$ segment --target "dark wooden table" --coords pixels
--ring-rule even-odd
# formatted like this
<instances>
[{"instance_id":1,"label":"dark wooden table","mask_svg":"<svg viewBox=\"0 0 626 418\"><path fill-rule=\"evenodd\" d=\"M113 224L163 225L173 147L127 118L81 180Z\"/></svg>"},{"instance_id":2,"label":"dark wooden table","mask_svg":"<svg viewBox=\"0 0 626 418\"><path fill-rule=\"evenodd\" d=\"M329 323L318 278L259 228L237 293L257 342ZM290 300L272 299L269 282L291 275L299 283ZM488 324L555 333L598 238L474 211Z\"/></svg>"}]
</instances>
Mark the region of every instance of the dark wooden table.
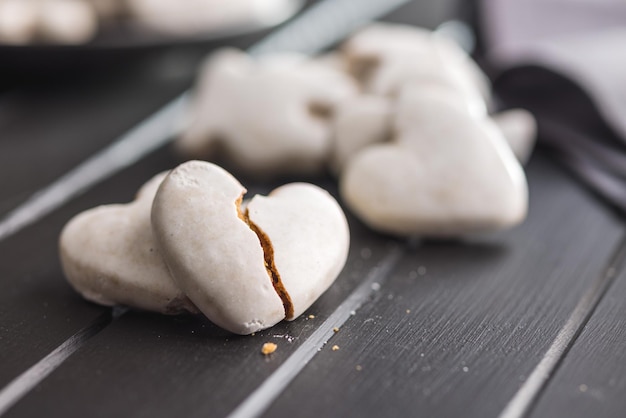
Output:
<instances>
[{"instance_id":1,"label":"dark wooden table","mask_svg":"<svg viewBox=\"0 0 626 418\"><path fill-rule=\"evenodd\" d=\"M165 416L370 417L388 416L463 417L626 417L626 251L624 222L541 151L536 152L527 168L530 190L530 215L522 227L467 242L407 242L376 234L350 217L352 243L348 263L335 284L302 318L247 337L232 336L197 316L170 317L101 307L86 302L67 285L58 262L57 240L64 223L79 211L101 204L128 201L149 176L179 164L167 144L0 241L0 395L0 409L8 417ZM67 81L8 88L0 97L0 221L31 196L103 148L190 85L192 71L175 71L162 60L128 70ZM415 3L392 15L396 19L421 22ZM278 350L268 358L259 353L263 342L278 343ZM267 192L275 185L247 182L251 192ZM335 192L334 181L325 178L314 180Z\"/></svg>"}]
</instances>

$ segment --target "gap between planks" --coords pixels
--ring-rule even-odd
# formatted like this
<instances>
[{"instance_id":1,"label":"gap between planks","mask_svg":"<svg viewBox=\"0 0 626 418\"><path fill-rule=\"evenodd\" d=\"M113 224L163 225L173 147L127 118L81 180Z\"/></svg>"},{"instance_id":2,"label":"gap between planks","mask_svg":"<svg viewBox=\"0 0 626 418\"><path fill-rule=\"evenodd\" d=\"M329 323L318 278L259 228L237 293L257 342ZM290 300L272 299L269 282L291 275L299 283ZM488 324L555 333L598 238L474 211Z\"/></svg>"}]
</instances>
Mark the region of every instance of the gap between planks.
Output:
<instances>
[{"instance_id":1,"label":"gap between planks","mask_svg":"<svg viewBox=\"0 0 626 418\"><path fill-rule=\"evenodd\" d=\"M315 355L319 352L335 333L334 329L339 328L351 317L386 280L389 275L398 263L405 252L405 246L396 245L392 248L383 259L366 277L363 281L307 339L254 391L234 410L229 414L227 418L240 418L257 417L264 413L292 381L304 368Z\"/></svg>"},{"instance_id":2,"label":"gap between planks","mask_svg":"<svg viewBox=\"0 0 626 418\"><path fill-rule=\"evenodd\" d=\"M184 110L189 100L187 92L173 100L108 146L84 161L73 169L33 195L20 205L6 215L0 222L0 241L16 233L22 229L36 222L87 190L121 170L131 165L166 143L177 134L181 132Z\"/></svg>"},{"instance_id":3,"label":"gap between planks","mask_svg":"<svg viewBox=\"0 0 626 418\"><path fill-rule=\"evenodd\" d=\"M65 361L69 357L86 343L89 339L97 334L128 310L124 308L114 308L97 317L89 326L82 329L72 336L42 359L14 379L0 391L0 416L6 412L36 386Z\"/></svg>"},{"instance_id":4,"label":"gap between planks","mask_svg":"<svg viewBox=\"0 0 626 418\"><path fill-rule=\"evenodd\" d=\"M583 295L541 360L533 370L526 381L522 385L499 416L499 418L521 418L529 416L544 390L547 386L565 357L581 333L600 302L617 277L619 271L624 268L626 260L626 235L621 240L603 272L595 279Z\"/></svg>"}]
</instances>

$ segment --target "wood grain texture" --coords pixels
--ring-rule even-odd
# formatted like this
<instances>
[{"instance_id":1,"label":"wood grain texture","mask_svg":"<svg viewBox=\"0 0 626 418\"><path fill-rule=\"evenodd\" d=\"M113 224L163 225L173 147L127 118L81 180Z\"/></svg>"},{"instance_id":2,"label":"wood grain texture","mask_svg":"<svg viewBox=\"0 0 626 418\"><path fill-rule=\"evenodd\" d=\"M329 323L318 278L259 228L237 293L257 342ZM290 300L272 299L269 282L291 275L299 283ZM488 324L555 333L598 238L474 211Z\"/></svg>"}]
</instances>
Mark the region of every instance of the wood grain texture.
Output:
<instances>
[{"instance_id":1,"label":"wood grain texture","mask_svg":"<svg viewBox=\"0 0 626 418\"><path fill-rule=\"evenodd\" d=\"M626 408L626 399L623 394L626 389L626 270L623 262L613 273L617 275L616 280L609 289L575 343L566 356L530 415L532 417L551 417L562 415L562 411L567 411L567 417L622 417Z\"/></svg>"},{"instance_id":2,"label":"wood grain texture","mask_svg":"<svg viewBox=\"0 0 626 418\"><path fill-rule=\"evenodd\" d=\"M418 245L401 263L398 269L381 289L377 300L357 313L318 356L296 379L264 416L424 416L451 416L484 417L497 416L541 358L585 290L605 266L623 232L623 226L544 158L536 158L529 168L531 191L531 214L523 226L507 233L483 239L473 245L447 243Z\"/></svg>"},{"instance_id":3,"label":"wood grain texture","mask_svg":"<svg viewBox=\"0 0 626 418\"><path fill-rule=\"evenodd\" d=\"M37 89L25 90L4 98L0 120L0 165L2 172L0 179L0 217L23 201L30 195L62 175L99 150L189 86L189 78L169 78L136 70L134 77L109 76L99 80L83 81L79 83L41 86Z\"/></svg>"},{"instance_id":4,"label":"wood grain texture","mask_svg":"<svg viewBox=\"0 0 626 418\"><path fill-rule=\"evenodd\" d=\"M266 415L332 416L393 414L397 416L418 414L445 416L463 413L467 416L495 416L539 360L591 279L603 268L621 233L621 224L542 157L530 167L533 205L529 221L518 230L483 239L471 246L451 243L429 244L415 248L403 261L373 302L357 313L313 360ZM232 337L195 317L168 318L138 313L127 314L95 337L7 414L18 418L46 410L50 416L116 415L153 416L224 416L281 364L349 292L387 250L390 241L367 231L353 221L353 245L349 265L334 287L312 309L316 319L302 318L250 337ZM264 341L277 341L280 350L267 360L258 353ZM338 352L329 348L336 343Z\"/></svg>"},{"instance_id":5,"label":"wood grain texture","mask_svg":"<svg viewBox=\"0 0 626 418\"><path fill-rule=\"evenodd\" d=\"M336 282L303 316L292 322L282 323L270 329L248 337L234 336L197 317L169 317L132 312L125 315L95 337L9 412L8 416L30 416L44 410L51 416L223 416L233 409L253 390L259 385L295 350L307 339L386 254L398 245L396 241L376 235L351 219L352 244L347 266ZM260 352L263 343L268 341L278 343L278 350L266 359ZM261 189L253 186L251 190Z\"/></svg>"}]
</instances>

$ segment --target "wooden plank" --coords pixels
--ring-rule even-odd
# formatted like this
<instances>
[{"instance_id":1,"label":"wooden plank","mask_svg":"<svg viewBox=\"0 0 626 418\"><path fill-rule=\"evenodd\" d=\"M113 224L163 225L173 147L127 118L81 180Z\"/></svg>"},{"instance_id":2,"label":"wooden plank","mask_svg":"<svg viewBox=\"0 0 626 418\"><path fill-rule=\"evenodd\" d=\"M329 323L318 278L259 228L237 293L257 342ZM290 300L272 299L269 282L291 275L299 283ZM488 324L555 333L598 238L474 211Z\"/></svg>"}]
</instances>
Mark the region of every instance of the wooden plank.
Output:
<instances>
[{"instance_id":1,"label":"wooden plank","mask_svg":"<svg viewBox=\"0 0 626 418\"><path fill-rule=\"evenodd\" d=\"M531 208L529 220L521 228L469 245L446 243L420 245L407 256L379 293L377 300L357 313L293 382L264 416L448 416L484 417L498 415L542 357L584 292L604 268L624 230L623 225L545 159L537 157L529 167L531 191ZM550 416L569 416L569 409L560 409Z\"/></svg>"},{"instance_id":2,"label":"wooden plank","mask_svg":"<svg viewBox=\"0 0 626 418\"><path fill-rule=\"evenodd\" d=\"M266 415L332 416L426 415L444 416L462 412L469 416L491 416L498 413L539 360L589 282L602 269L621 232L622 225L542 157L531 164L532 208L529 222L514 231L487 238L474 245L447 243L422 245L409 254L372 303L357 312L270 409ZM125 315L91 340L7 415L15 417L29 416L45 409L52 416L110 415L169 416L225 416L280 365L294 351L359 281L383 256L392 241L372 233L353 223L353 244L350 263L335 286L312 310L315 320L303 318L250 337L233 337L196 318L170 318L134 313ZM262 343L269 340L279 342L279 351L267 360L258 353ZM337 343L338 352L329 348Z\"/></svg>"},{"instance_id":3,"label":"wooden plank","mask_svg":"<svg viewBox=\"0 0 626 418\"><path fill-rule=\"evenodd\" d=\"M0 275L7 290L0 295L0 385L3 385L40 359L80 329L89 325L103 313L106 309L85 302L73 292L63 277L58 259L57 240L62 227L70 217L83 210L103 203L122 202L131 200L139 186L146 180L159 171L170 168L176 164L168 150L164 149L147 158L144 162L123 172L97 187L36 225L32 226L5 240L0 242Z\"/></svg>"},{"instance_id":4,"label":"wooden plank","mask_svg":"<svg viewBox=\"0 0 626 418\"><path fill-rule=\"evenodd\" d=\"M113 415L154 416L176 415L183 416L223 416L234 408L253 390L278 368L329 316L371 270L398 246L398 242L376 235L351 218L352 245L347 266L335 284L309 310L306 314L295 321L281 324L250 337L238 337L221 330L199 317L169 317L131 312L123 316L91 340L38 387L11 410L7 416L27 416L45 410L49 416L109 416ZM266 340L278 343L278 351L266 359L260 352L261 346ZM251 186L250 191L260 191L260 187Z\"/></svg>"},{"instance_id":5,"label":"wooden plank","mask_svg":"<svg viewBox=\"0 0 626 418\"><path fill-rule=\"evenodd\" d=\"M150 74L143 70L135 69L135 77L105 76L98 80L90 80L72 84L46 85L14 93L3 101L3 115L0 121L0 165L3 174L0 178L0 216L19 204L30 195L65 173L89 156L95 153L186 88L190 82L190 77L172 78L154 76L157 70Z\"/></svg>"},{"instance_id":6,"label":"wooden plank","mask_svg":"<svg viewBox=\"0 0 626 418\"><path fill-rule=\"evenodd\" d=\"M530 416L535 417L552 417L560 415L560 411L567 411L567 417L616 417L623 416L626 409L626 400L623 393L626 388L626 270L623 265L626 248L622 246L621 264L608 273L617 277L586 326L546 388Z\"/></svg>"}]
</instances>

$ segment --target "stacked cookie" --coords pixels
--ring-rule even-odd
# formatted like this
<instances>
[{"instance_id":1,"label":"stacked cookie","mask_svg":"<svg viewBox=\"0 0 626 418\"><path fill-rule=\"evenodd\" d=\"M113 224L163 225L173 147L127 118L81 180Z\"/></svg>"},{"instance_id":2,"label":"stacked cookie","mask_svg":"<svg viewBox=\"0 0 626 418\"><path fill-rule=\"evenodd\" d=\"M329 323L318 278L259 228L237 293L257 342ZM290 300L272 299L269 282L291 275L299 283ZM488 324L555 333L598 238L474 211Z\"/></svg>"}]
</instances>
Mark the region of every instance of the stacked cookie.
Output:
<instances>
[{"instance_id":1,"label":"stacked cookie","mask_svg":"<svg viewBox=\"0 0 626 418\"><path fill-rule=\"evenodd\" d=\"M65 275L74 288L88 300L105 305L122 305L169 314L200 311L215 324L234 333L249 334L272 326L284 319L293 320L303 313L334 281L345 264L349 246L349 230L344 214L335 200L325 191L311 184L293 183L278 188L266 197L257 195L248 201L242 201L246 190L235 178L223 169L209 162L189 161L167 173L158 174L141 188L135 201L129 204L101 206L79 214L66 225L60 237L60 257Z\"/></svg>"},{"instance_id":2,"label":"stacked cookie","mask_svg":"<svg viewBox=\"0 0 626 418\"><path fill-rule=\"evenodd\" d=\"M534 142L535 126L533 116L520 109L489 115L492 99L488 80L468 55L452 42L431 31L400 25L376 24L357 32L337 51L323 57L309 58L289 53L254 59L236 50L221 50L208 59L200 76L187 130L176 144L180 153L189 158L213 159L219 156L240 170L263 177L296 174L311 175L329 169L338 176L342 200L360 219L375 230L396 235L452 237L510 227L520 223L526 216L528 195L525 177L520 164L528 158Z\"/></svg>"}]
</instances>

